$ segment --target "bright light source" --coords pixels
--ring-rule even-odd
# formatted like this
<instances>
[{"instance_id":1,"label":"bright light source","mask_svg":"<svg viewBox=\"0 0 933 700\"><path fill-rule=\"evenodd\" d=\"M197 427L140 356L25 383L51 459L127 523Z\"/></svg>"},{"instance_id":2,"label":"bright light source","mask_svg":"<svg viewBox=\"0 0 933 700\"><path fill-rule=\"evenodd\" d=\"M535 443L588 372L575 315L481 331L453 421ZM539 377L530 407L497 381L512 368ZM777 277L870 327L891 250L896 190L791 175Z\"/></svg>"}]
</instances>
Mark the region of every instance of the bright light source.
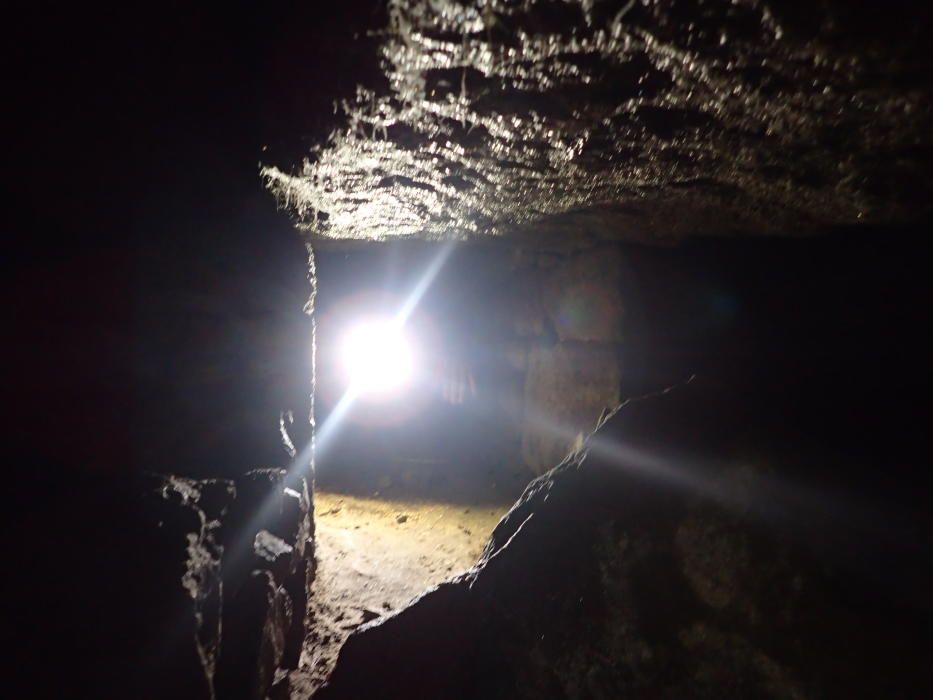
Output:
<instances>
[{"instance_id":1,"label":"bright light source","mask_svg":"<svg viewBox=\"0 0 933 700\"><path fill-rule=\"evenodd\" d=\"M410 346L398 323L390 319L369 320L352 327L346 335L342 347L342 361L353 392L363 397L384 398L404 388L411 379L414 361Z\"/></svg>"}]
</instances>

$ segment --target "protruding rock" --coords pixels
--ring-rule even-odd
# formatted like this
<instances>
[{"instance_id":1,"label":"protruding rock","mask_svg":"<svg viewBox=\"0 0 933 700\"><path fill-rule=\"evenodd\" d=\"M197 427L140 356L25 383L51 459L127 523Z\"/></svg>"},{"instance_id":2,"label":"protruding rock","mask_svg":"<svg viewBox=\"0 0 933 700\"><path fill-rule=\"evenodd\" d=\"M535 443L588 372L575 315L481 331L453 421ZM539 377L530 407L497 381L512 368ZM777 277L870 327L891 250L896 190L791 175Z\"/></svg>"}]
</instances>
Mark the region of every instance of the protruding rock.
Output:
<instances>
[{"instance_id":1,"label":"protruding rock","mask_svg":"<svg viewBox=\"0 0 933 700\"><path fill-rule=\"evenodd\" d=\"M928 697L933 689L927 669L926 634L917 612L928 603L879 590L877 581L817 544L827 529L846 528L833 499L799 499L800 491L775 481L759 464L736 461L737 436L771 420L738 397L719 396L717 389L695 383L657 397L633 402L614 413L571 459L533 482L495 530L476 569L427 593L407 608L350 636L328 684L316 697L322 700L365 698L525 699L583 697L593 700L654 697L693 698ZM865 544L861 552L866 562L891 561L891 551L877 552ZM714 420L709 407L727 402L729 421ZM885 576L895 580L902 571L893 567Z\"/></svg>"},{"instance_id":2,"label":"protruding rock","mask_svg":"<svg viewBox=\"0 0 933 700\"><path fill-rule=\"evenodd\" d=\"M254 571L232 600L231 610L236 612L225 616L225 640L218 679L218 695L225 700L265 700L270 693L285 653L286 639L291 623L293 613L291 599L282 587L276 585L272 574L267 571Z\"/></svg>"}]
</instances>

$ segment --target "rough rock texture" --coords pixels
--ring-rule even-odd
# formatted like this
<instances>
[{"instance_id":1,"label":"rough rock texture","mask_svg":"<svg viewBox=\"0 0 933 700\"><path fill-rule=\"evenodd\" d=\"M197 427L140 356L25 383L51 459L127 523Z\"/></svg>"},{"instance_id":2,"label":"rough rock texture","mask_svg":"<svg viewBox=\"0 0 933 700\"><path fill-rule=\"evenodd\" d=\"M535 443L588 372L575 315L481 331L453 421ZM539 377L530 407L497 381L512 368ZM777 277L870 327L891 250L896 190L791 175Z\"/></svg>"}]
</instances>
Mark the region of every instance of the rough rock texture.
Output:
<instances>
[{"instance_id":1,"label":"rough rock texture","mask_svg":"<svg viewBox=\"0 0 933 700\"><path fill-rule=\"evenodd\" d=\"M308 486L304 478L290 477L285 469L255 469L236 479L236 499L230 510L223 577L227 592L227 601L223 613L224 642L220 650L218 676L218 697L223 698L264 698L270 694L276 676L297 667L305 634L305 614L313 572L314 548Z\"/></svg>"},{"instance_id":2,"label":"rough rock texture","mask_svg":"<svg viewBox=\"0 0 933 700\"><path fill-rule=\"evenodd\" d=\"M618 245L605 244L585 251L578 251L562 255L540 252L533 268L522 272L529 283L522 288L523 298L517 306L514 326L528 341L523 367L525 372L522 442L522 458L536 475L548 470L566 456L579 436L591 433L604 409L618 404L621 373L620 365L623 312L620 277L622 262Z\"/></svg>"},{"instance_id":3,"label":"rough rock texture","mask_svg":"<svg viewBox=\"0 0 933 700\"><path fill-rule=\"evenodd\" d=\"M235 497L234 482L219 479L198 481L172 476L153 478L159 481L155 491L164 503L157 511L158 520L156 527L170 538L167 549L161 556L151 553L156 561L166 565L178 556L179 542L185 542L184 572L175 585L167 585L162 594L170 597L179 584L190 599L190 610L184 613L185 625L193 623L195 629L192 641L202 669L207 697L215 697L215 678L222 639L222 625L224 602L222 572L222 521ZM150 605L152 601L143 600L139 604ZM197 519L190 523L191 514Z\"/></svg>"},{"instance_id":4,"label":"rough rock texture","mask_svg":"<svg viewBox=\"0 0 933 700\"><path fill-rule=\"evenodd\" d=\"M904 0L867 8L842 0L799 3L776 0L523 0L457 1L391 0L388 26L379 38L385 84L361 86L356 100L342 106L347 122L293 174L270 166L263 171L269 185L311 235L371 239L410 235L439 238L522 233L538 240L587 234L639 240L673 239L700 233L802 233L837 224L909 222L930 213L933 59L927 42L933 14L928 7Z\"/></svg>"},{"instance_id":5,"label":"rough rock texture","mask_svg":"<svg viewBox=\"0 0 933 700\"><path fill-rule=\"evenodd\" d=\"M533 483L495 531L476 569L431 591L396 616L364 628L349 638L328 685L316 697L329 700L340 698L714 698L927 697L933 688L927 669L923 615L929 613L927 581L907 580L902 561L882 556L866 542L852 543L834 493L814 493L737 452L734 436L756 424L749 406L732 405L727 422L711 418L711 407L727 400L716 388L697 383L628 404L609 417L581 451ZM836 538L858 548L858 564L846 563L834 553ZM903 590L890 590L870 578L884 563L884 579ZM903 542L913 558L930 549Z\"/></svg>"},{"instance_id":6,"label":"rough rock texture","mask_svg":"<svg viewBox=\"0 0 933 700\"><path fill-rule=\"evenodd\" d=\"M618 349L613 345L562 342L552 346L533 346L529 352L525 382L524 423L522 437L522 456L525 464L537 474L541 474L566 456L579 436L587 434L595 427L596 422L603 410L618 403L619 399L620 374Z\"/></svg>"},{"instance_id":7,"label":"rough rock texture","mask_svg":"<svg viewBox=\"0 0 933 700\"><path fill-rule=\"evenodd\" d=\"M297 668L305 635L308 594L314 576L313 563L314 549L310 494L306 479L291 477L285 469L256 469L236 479L237 498L231 513L231 534L224 563L224 577L229 600L224 610L225 641L221 651L218 688L220 698L264 699L270 694L277 677L286 678L284 671Z\"/></svg>"},{"instance_id":8,"label":"rough rock texture","mask_svg":"<svg viewBox=\"0 0 933 700\"><path fill-rule=\"evenodd\" d=\"M38 543L22 550L30 562L30 586L11 615L12 645L24 658L14 663L24 673L6 688L15 697L137 698L141 700L266 698L279 672L296 665L304 630L308 580L307 560L291 555L280 569L253 550L257 522L238 520L250 490L240 484L257 480L252 474L240 480L183 478L177 476L150 474L124 478L78 479L41 487L44 509L20 525ZM278 532L308 533L308 494L301 498L279 495L278 503L301 500L301 508L269 508L264 524ZM302 539L290 545L276 537L284 551L312 554L314 545ZM267 501L275 505L276 490L281 494L281 477L265 481ZM231 685L225 682L232 670L255 683ZM241 541L248 541L247 557L236 556Z\"/></svg>"},{"instance_id":9,"label":"rough rock texture","mask_svg":"<svg viewBox=\"0 0 933 700\"><path fill-rule=\"evenodd\" d=\"M223 634L221 619L226 596L222 579L223 533L221 522L234 496L233 483L222 479L198 481L163 475L141 475L131 478L60 478L17 490L20 494L35 490L43 505L17 525L29 545L16 552L29 567L28 586L5 617L12 637L7 647L14 653L4 691L11 697L137 698L144 700L178 697L207 700L215 698L215 676Z\"/></svg>"},{"instance_id":10,"label":"rough rock texture","mask_svg":"<svg viewBox=\"0 0 933 700\"><path fill-rule=\"evenodd\" d=\"M604 245L553 260L540 273L542 287L541 298L555 336L561 341L574 341L590 343L619 343L622 339L623 311L620 284L623 263L619 246Z\"/></svg>"},{"instance_id":11,"label":"rough rock texture","mask_svg":"<svg viewBox=\"0 0 933 700\"><path fill-rule=\"evenodd\" d=\"M270 693L278 670L284 666L288 633L295 613L290 597L283 587L276 585L275 576L270 571L254 570L232 598L225 621L226 636L218 685L220 698L241 698L249 700L265 700Z\"/></svg>"}]
</instances>

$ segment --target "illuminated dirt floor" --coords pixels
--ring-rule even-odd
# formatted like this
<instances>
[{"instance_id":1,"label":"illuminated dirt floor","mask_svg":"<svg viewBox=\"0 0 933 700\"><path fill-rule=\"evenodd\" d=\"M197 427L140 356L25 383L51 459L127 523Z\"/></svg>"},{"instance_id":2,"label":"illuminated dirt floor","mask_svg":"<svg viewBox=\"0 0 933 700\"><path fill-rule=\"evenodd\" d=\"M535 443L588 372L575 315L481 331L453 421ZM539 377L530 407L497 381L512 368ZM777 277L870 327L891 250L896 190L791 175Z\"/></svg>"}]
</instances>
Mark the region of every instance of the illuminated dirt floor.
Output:
<instances>
[{"instance_id":1,"label":"illuminated dirt floor","mask_svg":"<svg viewBox=\"0 0 933 700\"><path fill-rule=\"evenodd\" d=\"M514 501L504 497L471 504L397 498L388 499L318 491L315 495L316 534L318 567L310 604L311 630L302 659L301 668L292 675L293 698L307 698L322 684L333 667L340 647L351 632L364 623L397 610L432 586L468 569L476 562L492 530Z\"/></svg>"}]
</instances>

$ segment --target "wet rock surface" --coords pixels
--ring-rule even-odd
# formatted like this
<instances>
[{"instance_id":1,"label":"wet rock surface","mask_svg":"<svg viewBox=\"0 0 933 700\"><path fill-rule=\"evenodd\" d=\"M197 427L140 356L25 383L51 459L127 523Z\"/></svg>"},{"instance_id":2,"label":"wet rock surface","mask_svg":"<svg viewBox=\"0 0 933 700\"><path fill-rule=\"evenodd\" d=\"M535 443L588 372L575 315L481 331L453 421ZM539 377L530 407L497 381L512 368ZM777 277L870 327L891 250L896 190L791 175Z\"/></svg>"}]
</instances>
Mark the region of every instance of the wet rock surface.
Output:
<instances>
[{"instance_id":1,"label":"wet rock surface","mask_svg":"<svg viewBox=\"0 0 933 700\"><path fill-rule=\"evenodd\" d=\"M227 632L220 658L218 693L220 698L266 698L271 692L287 693L287 670L298 666L305 635L308 592L314 577L314 549L310 491L306 480L289 474L285 469L255 469L236 479L238 497L231 518L233 535L228 541L224 572L229 601L224 610L224 627Z\"/></svg>"},{"instance_id":2,"label":"wet rock surface","mask_svg":"<svg viewBox=\"0 0 933 700\"><path fill-rule=\"evenodd\" d=\"M271 571L253 570L246 581L241 584L232 598L225 621L226 637L218 683L219 697L263 700L269 695L276 678L276 673L285 663L287 638L295 611L290 597L283 587L276 584L276 577Z\"/></svg>"},{"instance_id":3,"label":"wet rock surface","mask_svg":"<svg viewBox=\"0 0 933 700\"><path fill-rule=\"evenodd\" d=\"M155 561L164 564L172 560L180 540L185 542L184 572L179 582L191 601L182 617L185 625L193 622L195 629L194 642L196 654L201 666L208 697L215 696L215 678L222 639L222 623L224 611L224 592L222 572L223 543L222 520L236 496L235 485L229 480L204 480L198 481L172 476L163 477L153 476L149 479L156 482L155 493L160 497L156 527L168 535L165 550L155 557ZM156 593L166 596L177 595L177 584ZM140 605L148 605L151 601L141 600Z\"/></svg>"},{"instance_id":4,"label":"wet rock surface","mask_svg":"<svg viewBox=\"0 0 933 700\"><path fill-rule=\"evenodd\" d=\"M382 698L857 697L916 697L929 695L931 684L926 668L923 620L930 607L916 558L929 549L914 540L920 523L913 523L882 543L865 538L838 503L839 492L814 493L811 483L775 473L765 462L745 457L735 436L760 432L762 419L738 395L700 381L625 405L605 421L580 452L535 481L496 528L476 569L443 584L392 617L363 628L348 639L328 685L315 698ZM733 419L726 422L713 418L712 406ZM855 549L859 556L847 560L840 550Z\"/></svg>"},{"instance_id":5,"label":"wet rock surface","mask_svg":"<svg viewBox=\"0 0 933 700\"><path fill-rule=\"evenodd\" d=\"M233 483L222 479L197 481L173 476L144 475L124 479L70 478L42 488L43 506L21 524L41 545L30 551L31 584L23 600L31 602L10 614L14 655L23 654L8 690L16 697L135 697L143 699L173 697L212 698L222 635L221 617L226 595L222 575L223 539L222 518L234 498Z\"/></svg>"},{"instance_id":6,"label":"wet rock surface","mask_svg":"<svg viewBox=\"0 0 933 700\"><path fill-rule=\"evenodd\" d=\"M631 2L539 0L473 2L396 0L389 4L388 25L378 36L384 80L367 82L343 108L346 123L295 172L270 166L264 172L271 188L312 236L374 239L410 235L439 238L522 233L535 241L587 236L649 241L712 233L781 234L811 232L832 224L914 222L929 214L932 57L925 40L931 25L931 10L910 2L887 3L884 8L861 8L840 0L804 4L774 0L635 0Z\"/></svg>"},{"instance_id":7,"label":"wet rock surface","mask_svg":"<svg viewBox=\"0 0 933 700\"><path fill-rule=\"evenodd\" d=\"M24 696L163 699L169 697L200 698L265 698L278 676L297 665L304 633L309 577L307 561L293 552L313 553L313 544L299 540L293 547L263 530L279 555L270 561L251 549L258 532L243 536L250 524L236 521L238 482L226 479L192 479L168 475L151 474L122 478L64 480L43 490L43 508L22 524L42 546L34 548L35 558L27 600L41 602L42 609L19 608L11 617L19 663ZM309 533L309 501L306 492L299 509L271 509L264 523L280 532ZM281 491L280 479L264 480L267 504ZM246 560L235 556L239 541L249 540ZM11 692L20 693L15 680Z\"/></svg>"}]
</instances>

